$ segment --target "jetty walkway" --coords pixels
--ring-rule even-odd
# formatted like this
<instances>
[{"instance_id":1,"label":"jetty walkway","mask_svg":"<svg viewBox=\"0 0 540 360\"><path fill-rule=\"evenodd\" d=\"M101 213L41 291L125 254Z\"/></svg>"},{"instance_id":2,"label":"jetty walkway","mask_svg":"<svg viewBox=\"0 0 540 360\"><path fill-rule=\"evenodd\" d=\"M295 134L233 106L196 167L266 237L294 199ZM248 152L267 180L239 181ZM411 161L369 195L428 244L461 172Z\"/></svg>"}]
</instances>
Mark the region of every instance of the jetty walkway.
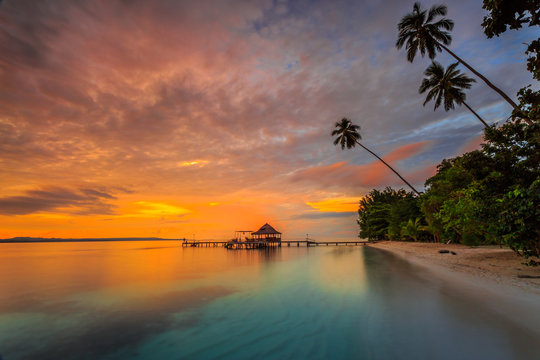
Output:
<instances>
[{"instance_id":1,"label":"jetty walkway","mask_svg":"<svg viewBox=\"0 0 540 360\"><path fill-rule=\"evenodd\" d=\"M276 246L280 247L285 244L289 247L292 245L297 247L304 246L308 247L315 246L361 246L366 244L366 241L324 241L302 240L284 240L280 242L256 241L199 241L178 239L181 241L183 247L223 247L231 249L251 249L271 247Z\"/></svg>"}]
</instances>

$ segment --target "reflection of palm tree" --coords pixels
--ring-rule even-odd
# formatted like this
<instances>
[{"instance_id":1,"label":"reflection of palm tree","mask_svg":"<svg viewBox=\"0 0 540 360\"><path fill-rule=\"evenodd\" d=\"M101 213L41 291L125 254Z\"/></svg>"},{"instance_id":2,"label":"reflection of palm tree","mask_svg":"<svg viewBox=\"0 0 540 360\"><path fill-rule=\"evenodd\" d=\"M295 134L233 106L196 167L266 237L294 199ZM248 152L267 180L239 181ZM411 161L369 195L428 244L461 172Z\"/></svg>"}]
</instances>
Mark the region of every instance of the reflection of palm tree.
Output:
<instances>
[{"instance_id":1,"label":"reflection of palm tree","mask_svg":"<svg viewBox=\"0 0 540 360\"><path fill-rule=\"evenodd\" d=\"M415 55L419 50L422 57L427 53L430 59L434 59L437 51L445 50L466 67L506 100L515 110L518 106L501 90L493 84L450 50L446 45L449 45L452 39L448 31L452 30L454 25L453 21L449 19L443 18L435 22L432 21L438 16L444 16L447 12L447 7L442 5L434 5L429 11L421 9L421 4L416 2L413 7L413 11L402 18L398 25L398 39L395 46L400 50L406 43L407 57L408 61L413 62Z\"/></svg>"},{"instance_id":2,"label":"reflection of palm tree","mask_svg":"<svg viewBox=\"0 0 540 360\"><path fill-rule=\"evenodd\" d=\"M423 105L433 99L435 100L434 111L443 103L445 111L455 108L455 104L461 105L462 104L470 110L482 123L486 127L488 127L487 123L465 102L466 96L462 89L469 89L475 80L466 76L457 69L458 63L451 64L445 71L444 67L437 62L433 62L423 73L428 77L424 78L419 89L420 94L428 91L425 101Z\"/></svg>"},{"instance_id":3,"label":"reflection of palm tree","mask_svg":"<svg viewBox=\"0 0 540 360\"><path fill-rule=\"evenodd\" d=\"M332 131L332 136L336 136L336 139L334 141L334 145L340 145L343 150L346 146L348 150L349 149L355 147L357 144L374 156L391 170L417 194L419 195L419 192L408 182L395 170L387 163L381 158L369 149L360 143L361 136L359 132L360 126L353 124L348 118L343 118L340 122L336 122L335 127L336 129Z\"/></svg>"}]
</instances>

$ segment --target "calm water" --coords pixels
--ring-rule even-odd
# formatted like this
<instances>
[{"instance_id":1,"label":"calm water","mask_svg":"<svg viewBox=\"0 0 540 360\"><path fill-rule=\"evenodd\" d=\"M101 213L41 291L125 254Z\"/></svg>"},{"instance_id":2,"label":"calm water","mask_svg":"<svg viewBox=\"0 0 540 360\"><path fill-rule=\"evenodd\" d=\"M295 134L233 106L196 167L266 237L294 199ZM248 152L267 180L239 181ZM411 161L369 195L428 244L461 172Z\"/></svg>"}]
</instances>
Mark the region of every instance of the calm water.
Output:
<instances>
[{"instance_id":1,"label":"calm water","mask_svg":"<svg viewBox=\"0 0 540 360\"><path fill-rule=\"evenodd\" d=\"M451 286L380 250L358 247L281 248L273 250L232 251L221 248L183 248L172 242L101 242L92 243L0 244L0 354L3 359L383 359L540 359L540 341L538 334L499 317Z\"/></svg>"}]
</instances>

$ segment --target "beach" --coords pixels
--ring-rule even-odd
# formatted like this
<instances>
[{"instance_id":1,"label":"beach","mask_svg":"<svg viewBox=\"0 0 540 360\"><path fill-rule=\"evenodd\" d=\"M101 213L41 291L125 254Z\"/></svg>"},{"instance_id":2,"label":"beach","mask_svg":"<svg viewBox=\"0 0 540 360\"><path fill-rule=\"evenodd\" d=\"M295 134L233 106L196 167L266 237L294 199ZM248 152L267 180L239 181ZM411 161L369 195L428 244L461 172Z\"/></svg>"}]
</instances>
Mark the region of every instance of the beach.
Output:
<instances>
[{"instance_id":1,"label":"beach","mask_svg":"<svg viewBox=\"0 0 540 360\"><path fill-rule=\"evenodd\" d=\"M475 300L478 305L478 310L487 309L512 322L519 327L524 327L539 334L540 312L540 268L523 265L524 259L516 255L512 250L495 246L482 246L474 247L456 244L422 243L383 241L368 244L368 246L388 252L422 270L423 277L426 282L435 282L440 281L452 288L452 292L459 293ZM448 253L439 253L440 250L448 250Z\"/></svg>"},{"instance_id":2,"label":"beach","mask_svg":"<svg viewBox=\"0 0 540 360\"><path fill-rule=\"evenodd\" d=\"M369 246L390 252L416 265L428 268L437 273L443 272L452 275L465 275L471 279L485 280L489 283L493 283L518 288L530 293L540 295L540 267L524 266L525 259L516 255L511 249L494 246L482 246L474 247L456 244L422 243L387 241L370 243ZM439 253L440 250L447 250L456 254L448 253Z\"/></svg>"}]
</instances>

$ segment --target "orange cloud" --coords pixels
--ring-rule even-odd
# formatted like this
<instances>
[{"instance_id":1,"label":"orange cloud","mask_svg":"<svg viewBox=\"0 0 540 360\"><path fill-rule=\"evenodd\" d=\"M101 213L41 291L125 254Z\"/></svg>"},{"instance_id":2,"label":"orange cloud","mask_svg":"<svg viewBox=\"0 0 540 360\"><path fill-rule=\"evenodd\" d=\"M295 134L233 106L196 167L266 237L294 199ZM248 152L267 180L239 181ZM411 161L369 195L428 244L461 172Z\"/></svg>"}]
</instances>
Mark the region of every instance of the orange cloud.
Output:
<instances>
[{"instance_id":1,"label":"orange cloud","mask_svg":"<svg viewBox=\"0 0 540 360\"><path fill-rule=\"evenodd\" d=\"M457 154L458 156L464 153L469 152L476 150L478 150L482 147L480 145L484 142L484 138L483 135L479 135L468 140L460 147Z\"/></svg>"},{"instance_id":2,"label":"orange cloud","mask_svg":"<svg viewBox=\"0 0 540 360\"><path fill-rule=\"evenodd\" d=\"M173 216L177 216L187 214L191 212L190 210L180 207L160 202L138 201L133 204L138 208L134 214L129 214L123 215L127 217L131 216L136 217L152 217Z\"/></svg>"},{"instance_id":3,"label":"orange cloud","mask_svg":"<svg viewBox=\"0 0 540 360\"><path fill-rule=\"evenodd\" d=\"M208 162L209 161L201 160L194 160L196 161L191 161L183 162L179 163L179 166L195 166L193 165L203 166L207 164Z\"/></svg>"},{"instance_id":4,"label":"orange cloud","mask_svg":"<svg viewBox=\"0 0 540 360\"><path fill-rule=\"evenodd\" d=\"M293 181L307 181L319 184L326 188L340 187L340 188L363 187L385 186L389 185L396 186L404 186L401 180L389 169L379 161L375 159L373 162L362 165L352 165L345 161L340 162L329 165L313 167L296 173L293 177ZM427 141L419 142L405 145L389 153L382 158L393 166L395 169L406 177L406 172L400 169L394 163L413 157L423 151L431 143Z\"/></svg>"},{"instance_id":5,"label":"orange cloud","mask_svg":"<svg viewBox=\"0 0 540 360\"><path fill-rule=\"evenodd\" d=\"M383 157L384 160L391 163L403 160L412 157L425 150L425 148L432 143L429 141L422 141L414 143L407 144L399 148L392 151L388 154Z\"/></svg>"},{"instance_id":6,"label":"orange cloud","mask_svg":"<svg viewBox=\"0 0 540 360\"><path fill-rule=\"evenodd\" d=\"M359 198L353 197L349 198L334 198L322 200L323 201L306 202L306 204L319 211L324 212L352 212L358 210L358 206Z\"/></svg>"}]
</instances>

